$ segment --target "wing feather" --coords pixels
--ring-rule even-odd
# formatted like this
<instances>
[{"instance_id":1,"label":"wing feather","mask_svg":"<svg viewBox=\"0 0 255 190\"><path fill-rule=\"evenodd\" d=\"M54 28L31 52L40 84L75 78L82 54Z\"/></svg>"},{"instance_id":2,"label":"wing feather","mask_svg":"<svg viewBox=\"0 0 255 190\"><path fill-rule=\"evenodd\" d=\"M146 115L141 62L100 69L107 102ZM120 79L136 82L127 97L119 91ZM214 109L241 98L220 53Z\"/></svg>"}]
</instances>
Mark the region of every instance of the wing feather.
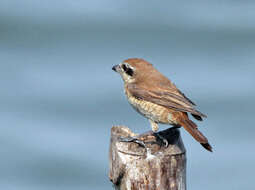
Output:
<instances>
[{"instance_id":1,"label":"wing feather","mask_svg":"<svg viewBox=\"0 0 255 190\"><path fill-rule=\"evenodd\" d=\"M186 112L202 117L207 117L206 115L200 112L194 108L194 103L189 99L180 91L176 88L175 91L159 88L153 91L139 86L135 84L128 84L127 88L132 95L139 99L142 99L146 101L149 101L162 106L173 109L177 111Z\"/></svg>"}]
</instances>

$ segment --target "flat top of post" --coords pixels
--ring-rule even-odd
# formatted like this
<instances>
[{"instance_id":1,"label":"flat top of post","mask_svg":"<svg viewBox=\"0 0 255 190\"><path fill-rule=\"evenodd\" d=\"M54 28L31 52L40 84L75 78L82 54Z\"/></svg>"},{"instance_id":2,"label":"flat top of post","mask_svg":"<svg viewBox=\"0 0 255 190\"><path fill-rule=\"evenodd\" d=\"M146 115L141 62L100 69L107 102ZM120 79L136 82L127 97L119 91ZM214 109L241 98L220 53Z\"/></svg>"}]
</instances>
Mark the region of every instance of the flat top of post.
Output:
<instances>
[{"instance_id":1,"label":"flat top of post","mask_svg":"<svg viewBox=\"0 0 255 190\"><path fill-rule=\"evenodd\" d=\"M175 128L170 128L163 131L159 132L159 134L168 140L169 145L166 147L157 143L157 140L155 136L150 134L142 136L139 140L141 140L146 144L146 148L141 146L138 144L134 142L128 142L130 143L124 142L119 141L117 140L121 138L132 137L134 137L138 135L138 134L133 133L128 127L122 126L113 126L111 130L111 140L113 140L118 141L116 144L118 151L135 156L142 156L146 154L148 150L149 150L151 154L160 154L164 151L164 155L173 155L182 154L186 152L181 138L179 129Z\"/></svg>"}]
</instances>

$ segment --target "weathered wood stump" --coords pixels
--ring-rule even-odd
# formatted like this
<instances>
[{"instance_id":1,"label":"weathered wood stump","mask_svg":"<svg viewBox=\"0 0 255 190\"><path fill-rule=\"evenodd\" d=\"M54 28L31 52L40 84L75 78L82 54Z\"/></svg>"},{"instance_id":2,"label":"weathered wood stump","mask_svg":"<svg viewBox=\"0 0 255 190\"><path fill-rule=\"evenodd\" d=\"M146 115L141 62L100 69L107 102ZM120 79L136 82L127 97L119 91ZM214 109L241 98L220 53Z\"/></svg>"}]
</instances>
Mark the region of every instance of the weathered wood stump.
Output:
<instances>
[{"instance_id":1,"label":"weathered wood stump","mask_svg":"<svg viewBox=\"0 0 255 190\"><path fill-rule=\"evenodd\" d=\"M179 130L175 128L168 129L159 133L161 136L167 139L169 143L169 147L161 146L155 137L155 136L149 134L139 137L139 140L141 140L146 144L146 148L134 142L121 142L120 139L124 137L132 137L137 136L129 128L122 126L114 126L111 130L111 140L109 153L110 155L110 168L109 177L113 184L116 190L186 190L186 158L184 145L183 145Z\"/></svg>"}]
</instances>

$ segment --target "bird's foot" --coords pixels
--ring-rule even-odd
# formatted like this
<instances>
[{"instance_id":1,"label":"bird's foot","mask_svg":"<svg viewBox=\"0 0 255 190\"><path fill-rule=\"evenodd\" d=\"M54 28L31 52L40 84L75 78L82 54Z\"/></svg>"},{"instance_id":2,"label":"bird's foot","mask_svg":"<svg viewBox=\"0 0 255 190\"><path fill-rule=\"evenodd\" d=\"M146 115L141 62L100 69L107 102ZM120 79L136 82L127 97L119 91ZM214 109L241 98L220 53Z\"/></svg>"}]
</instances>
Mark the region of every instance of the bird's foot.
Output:
<instances>
[{"instance_id":1,"label":"bird's foot","mask_svg":"<svg viewBox=\"0 0 255 190\"><path fill-rule=\"evenodd\" d=\"M162 145L162 144L166 147L168 147L169 144L167 139L163 137L163 136L156 132L153 132L153 134L156 138L157 143L159 141L160 141L160 145Z\"/></svg>"},{"instance_id":2,"label":"bird's foot","mask_svg":"<svg viewBox=\"0 0 255 190\"><path fill-rule=\"evenodd\" d=\"M145 148L146 148L146 145L144 141L139 139L139 136L135 137L120 137L119 140L121 142L132 142L136 143Z\"/></svg>"},{"instance_id":3,"label":"bird's foot","mask_svg":"<svg viewBox=\"0 0 255 190\"><path fill-rule=\"evenodd\" d=\"M156 143L157 144L160 146L168 147L169 144L167 139L165 138L160 134L156 132L150 131L143 133L137 136L131 137L120 137L119 140L121 142L132 142L136 143L145 148L147 143L152 144Z\"/></svg>"},{"instance_id":4,"label":"bird's foot","mask_svg":"<svg viewBox=\"0 0 255 190\"><path fill-rule=\"evenodd\" d=\"M155 143L155 140L151 139L154 138L152 137L157 138L154 134L154 132L150 131L143 133L137 136L131 137L120 137L119 140L121 142L132 142L136 143L145 148L146 148L146 143Z\"/></svg>"}]
</instances>

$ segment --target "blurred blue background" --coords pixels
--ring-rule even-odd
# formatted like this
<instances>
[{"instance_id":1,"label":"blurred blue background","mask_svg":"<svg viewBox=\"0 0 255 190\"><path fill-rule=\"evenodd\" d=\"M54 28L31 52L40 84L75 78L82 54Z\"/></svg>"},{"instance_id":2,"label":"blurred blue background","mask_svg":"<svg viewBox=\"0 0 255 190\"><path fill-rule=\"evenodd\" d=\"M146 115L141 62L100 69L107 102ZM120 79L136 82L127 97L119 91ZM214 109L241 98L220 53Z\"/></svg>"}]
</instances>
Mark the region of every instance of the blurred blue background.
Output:
<instances>
[{"instance_id":1,"label":"blurred blue background","mask_svg":"<svg viewBox=\"0 0 255 190\"><path fill-rule=\"evenodd\" d=\"M174 1L120 1L44 0L1 0L0 5L0 128L1 153L0 164L0 189L9 190L70 190L91 190L113 189L108 179L108 152L111 126L117 124L128 125L134 132L143 132L149 129L149 122L133 110L128 104L123 92L123 85L119 76L111 70L112 66L127 58L134 57L144 58L152 63L159 70L174 81L183 92L198 105L198 109L207 114L208 118L203 123L197 122L201 130L209 139L214 148L214 153L207 152L182 129L182 135L187 151L188 162L187 169L187 185L189 190L205 189L254 190L254 174L255 164L254 140L255 73L255 1L190 1L186 2ZM161 129L168 127L161 125Z\"/></svg>"}]
</instances>

